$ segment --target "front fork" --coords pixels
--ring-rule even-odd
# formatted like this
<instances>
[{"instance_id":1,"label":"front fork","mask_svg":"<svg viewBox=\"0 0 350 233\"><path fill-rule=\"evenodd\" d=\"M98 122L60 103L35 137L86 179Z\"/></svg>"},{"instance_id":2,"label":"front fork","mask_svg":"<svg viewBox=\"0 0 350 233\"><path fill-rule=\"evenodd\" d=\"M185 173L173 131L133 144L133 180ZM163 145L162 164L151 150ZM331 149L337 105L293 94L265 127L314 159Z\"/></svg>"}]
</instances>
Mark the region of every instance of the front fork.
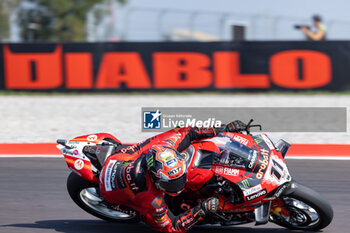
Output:
<instances>
[{"instance_id":1,"label":"front fork","mask_svg":"<svg viewBox=\"0 0 350 233\"><path fill-rule=\"evenodd\" d=\"M277 217L277 218L282 217L289 217L290 215L289 211L288 210L284 208L284 203L281 197L290 195L292 193L296 190L298 185L297 184L296 182L292 180L291 182L287 183L283 186L281 188L277 193L276 191L275 197L276 199L271 202L270 214Z\"/></svg>"},{"instance_id":2,"label":"front fork","mask_svg":"<svg viewBox=\"0 0 350 233\"><path fill-rule=\"evenodd\" d=\"M289 217L290 215L287 209L284 208L284 202L279 198L273 201L272 201L270 210L270 214L271 214L278 217L284 216L288 216Z\"/></svg>"},{"instance_id":3,"label":"front fork","mask_svg":"<svg viewBox=\"0 0 350 233\"><path fill-rule=\"evenodd\" d=\"M284 208L284 203L281 197L290 195L292 193L296 190L298 185L297 184L293 179L291 182L286 183L282 186L279 189L274 195L274 197L275 199L271 201L270 210L270 214L278 218L283 216L284 217L289 217L290 215L289 211L288 210Z\"/></svg>"}]
</instances>

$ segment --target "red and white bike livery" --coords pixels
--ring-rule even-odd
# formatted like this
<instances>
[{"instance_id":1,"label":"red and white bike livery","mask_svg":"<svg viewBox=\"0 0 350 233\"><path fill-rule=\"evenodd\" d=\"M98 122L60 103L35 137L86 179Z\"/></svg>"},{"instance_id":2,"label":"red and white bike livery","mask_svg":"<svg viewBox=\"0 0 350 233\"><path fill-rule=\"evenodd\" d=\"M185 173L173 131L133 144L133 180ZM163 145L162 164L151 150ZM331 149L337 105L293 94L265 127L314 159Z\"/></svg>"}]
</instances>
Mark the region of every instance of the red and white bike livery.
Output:
<instances>
[{"instance_id":1,"label":"red and white bike livery","mask_svg":"<svg viewBox=\"0 0 350 233\"><path fill-rule=\"evenodd\" d=\"M182 153L187 161L188 166L186 190L176 197L166 196L165 200L173 213L177 214L197 204L199 200L204 200L212 195L220 199L220 205L216 214L203 220L202 224L220 224L226 226L254 222L258 225L265 224L269 221L290 229L305 230L319 230L329 225L333 217L333 210L328 201L317 192L292 180L286 164L284 158L290 145L281 139L275 145L266 134L250 135L250 122L247 128L247 134L237 133L222 133L216 137L195 142ZM86 211L100 218L111 221L128 222L135 221L135 215L122 213L110 207L99 195L99 173L104 161L113 151L117 139L109 134L101 133L82 136L69 140L58 140L58 147L62 152L69 168L73 170L67 181L68 192L76 204ZM97 146L96 156L86 153L86 147Z\"/></svg>"}]
</instances>

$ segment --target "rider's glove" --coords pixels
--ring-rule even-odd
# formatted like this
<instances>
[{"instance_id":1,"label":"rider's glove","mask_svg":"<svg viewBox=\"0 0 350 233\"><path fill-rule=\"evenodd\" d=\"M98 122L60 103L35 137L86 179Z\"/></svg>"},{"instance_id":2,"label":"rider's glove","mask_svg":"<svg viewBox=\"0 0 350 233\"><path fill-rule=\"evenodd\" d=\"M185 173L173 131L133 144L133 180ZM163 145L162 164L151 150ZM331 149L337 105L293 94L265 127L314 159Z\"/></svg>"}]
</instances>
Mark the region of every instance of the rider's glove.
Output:
<instances>
[{"instance_id":1,"label":"rider's glove","mask_svg":"<svg viewBox=\"0 0 350 233\"><path fill-rule=\"evenodd\" d=\"M212 198L209 198L203 202L202 201L201 208L204 212L206 215L212 213L216 213L217 210L219 205L219 199L214 197L210 197Z\"/></svg>"},{"instance_id":2,"label":"rider's glove","mask_svg":"<svg viewBox=\"0 0 350 233\"><path fill-rule=\"evenodd\" d=\"M240 132L246 130L247 125L246 124L239 120L236 120L226 125L225 130L225 132Z\"/></svg>"}]
</instances>

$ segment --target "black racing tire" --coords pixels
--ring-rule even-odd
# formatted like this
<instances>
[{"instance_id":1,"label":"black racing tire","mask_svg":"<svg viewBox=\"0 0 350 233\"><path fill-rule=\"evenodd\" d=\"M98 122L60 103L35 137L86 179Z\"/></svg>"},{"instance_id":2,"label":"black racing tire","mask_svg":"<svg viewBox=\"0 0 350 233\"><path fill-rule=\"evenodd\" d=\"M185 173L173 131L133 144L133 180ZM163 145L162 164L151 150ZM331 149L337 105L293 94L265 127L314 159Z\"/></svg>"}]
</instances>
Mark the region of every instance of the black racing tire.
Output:
<instances>
[{"instance_id":1,"label":"black racing tire","mask_svg":"<svg viewBox=\"0 0 350 233\"><path fill-rule=\"evenodd\" d=\"M297 187L295 191L285 197L294 199L303 202L314 209L317 212L319 220L312 225L304 225L296 226L287 222L276 223L287 228L295 230L317 231L326 227L330 224L333 218L333 209L331 205L328 200L324 198L321 194L301 184L297 184ZM310 216L307 216L307 219L310 220Z\"/></svg>"},{"instance_id":2,"label":"black racing tire","mask_svg":"<svg viewBox=\"0 0 350 233\"><path fill-rule=\"evenodd\" d=\"M94 195L98 198L102 199L99 194L99 188L98 184L93 183L86 180L81 177L75 173L71 172L67 179L67 189L70 196L73 201L81 208L94 216L99 218L110 222L127 223L133 223L138 222L136 217L130 216L130 214L127 218L127 215L117 211L110 209L102 203L98 204L90 205L85 201L83 199L82 193L88 190L95 190ZM121 217L116 217L119 213ZM126 216L122 218L121 216ZM96 208L92 208L95 206Z\"/></svg>"}]
</instances>

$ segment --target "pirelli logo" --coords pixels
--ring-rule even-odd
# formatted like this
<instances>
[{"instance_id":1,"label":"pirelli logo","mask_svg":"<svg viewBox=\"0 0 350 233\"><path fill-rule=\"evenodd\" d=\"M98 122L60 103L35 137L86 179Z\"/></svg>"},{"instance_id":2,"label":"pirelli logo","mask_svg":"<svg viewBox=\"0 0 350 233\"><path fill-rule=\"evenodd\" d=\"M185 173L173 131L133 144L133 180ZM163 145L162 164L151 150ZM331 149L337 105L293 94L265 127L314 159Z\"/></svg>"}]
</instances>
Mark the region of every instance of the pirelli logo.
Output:
<instances>
[{"instance_id":1,"label":"pirelli logo","mask_svg":"<svg viewBox=\"0 0 350 233\"><path fill-rule=\"evenodd\" d=\"M0 50L0 66L4 66L4 74L0 76L6 77L0 83L7 89L11 89L70 90L109 90L113 89L128 90L192 89L203 90L228 89L270 89L274 86L293 89L307 89L324 87L332 81L332 64L330 55L320 51L321 47L316 50L295 50L292 46L284 51L275 51L278 45L272 49L256 50L251 51L251 46L239 46L243 51L221 51L224 43L196 44L190 44L194 51L186 51L188 46L170 43L165 46L172 51L159 51L164 49L163 45L157 45L146 43L133 44L129 43L122 44L125 51L119 51L117 45L102 46L98 44L72 44L37 45L34 49L32 45L21 44L17 45L1 45ZM269 73L256 73L257 64L261 63L268 67ZM253 65L247 73L241 73L240 66L248 61ZM249 59L242 59L242 54L246 48L251 52L244 54ZM303 63L302 67L295 65L299 61ZM301 72L303 74L302 78L298 76ZM258 60L256 54L260 54ZM111 48L109 52L106 48Z\"/></svg>"}]
</instances>

